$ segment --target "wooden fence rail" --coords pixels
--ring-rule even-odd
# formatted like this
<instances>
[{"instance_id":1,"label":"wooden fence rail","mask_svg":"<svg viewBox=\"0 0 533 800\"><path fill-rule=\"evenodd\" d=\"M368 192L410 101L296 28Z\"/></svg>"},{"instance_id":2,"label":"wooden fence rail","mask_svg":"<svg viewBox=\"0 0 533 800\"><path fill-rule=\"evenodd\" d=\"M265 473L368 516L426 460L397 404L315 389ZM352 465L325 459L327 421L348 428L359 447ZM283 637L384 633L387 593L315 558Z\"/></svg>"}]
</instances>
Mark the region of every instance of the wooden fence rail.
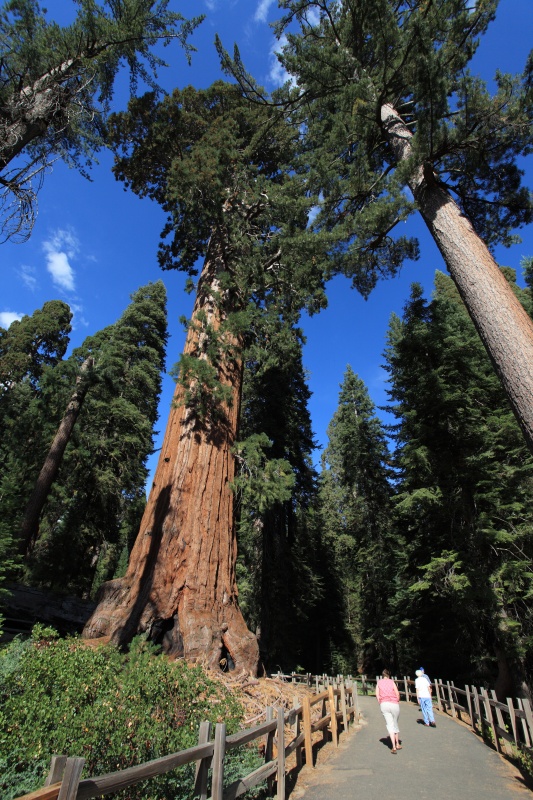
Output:
<instances>
[{"instance_id":1,"label":"wooden fence rail","mask_svg":"<svg viewBox=\"0 0 533 800\"><path fill-rule=\"evenodd\" d=\"M271 794L275 789L278 800L285 800L286 758L294 752L298 771L304 764L314 766L313 733L323 731L323 742L330 736L336 746L341 729L347 730L350 723L358 720L357 685L352 682L330 680L327 687L290 710L267 708L265 722L254 727L227 736L225 723L216 724L212 741L212 725L208 722L201 722L197 746L113 773L95 777L81 779L85 759L53 755L49 773L44 787L22 797L17 800L88 800L114 793L187 764L196 763L194 794L202 800L233 800L260 783L267 781ZM224 787L224 763L226 754L233 749L264 738L265 762L258 769ZM319 716L311 710L316 706L320 706ZM209 773L211 773L211 791L208 795ZM287 741L286 728L290 728L291 736Z\"/></svg>"}]
</instances>

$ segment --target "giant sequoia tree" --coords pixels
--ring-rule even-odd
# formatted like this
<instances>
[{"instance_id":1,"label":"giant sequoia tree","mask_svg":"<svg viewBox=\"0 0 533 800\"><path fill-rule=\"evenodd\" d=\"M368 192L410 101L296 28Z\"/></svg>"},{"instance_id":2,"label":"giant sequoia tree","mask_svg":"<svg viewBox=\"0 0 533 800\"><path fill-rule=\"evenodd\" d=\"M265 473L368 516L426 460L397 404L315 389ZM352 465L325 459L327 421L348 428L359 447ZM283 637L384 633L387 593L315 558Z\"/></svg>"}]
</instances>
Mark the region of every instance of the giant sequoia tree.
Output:
<instances>
[{"instance_id":1,"label":"giant sequoia tree","mask_svg":"<svg viewBox=\"0 0 533 800\"><path fill-rule=\"evenodd\" d=\"M491 95L482 81L469 73L468 66L480 38L496 12L497 0L445 0L441 2L382 0L279 0L286 13L277 26L277 33L287 35L280 59L296 84L285 88L287 107L300 114L305 160L311 168L310 180L324 200L314 225L317 232L336 232L332 269L347 273L362 292L367 294L380 276L394 273L405 257L417 256L417 243L393 234L399 223L416 209L420 212L439 248L506 391L529 446L533 451L533 325L495 264L489 249L496 242L510 243L512 229L531 221L533 212L530 194L522 187L517 157L532 151L531 63L523 79L497 73L495 93ZM237 75L245 92L260 97L237 57L232 64L226 56L226 65Z\"/></svg>"},{"instance_id":2,"label":"giant sequoia tree","mask_svg":"<svg viewBox=\"0 0 533 800\"><path fill-rule=\"evenodd\" d=\"M130 103L129 113L114 117L110 131L117 150L116 175L140 195L157 200L169 215L158 257L163 268L177 267L194 274L197 258L204 258L184 351L179 366L179 378L156 473L137 539L125 578L103 585L99 607L85 629L85 636L108 636L122 645L139 631L145 631L168 651L215 665L229 652L237 668L256 672L258 659L257 642L244 623L237 601L233 499L234 457L232 452L237 430L243 371L242 348L247 334L258 322L264 309L281 302L296 315L304 302L311 306L322 300L320 272L314 279L316 261L297 235L305 227L310 200L294 188L283 163L291 152L294 133L267 113L244 102L235 87L219 82L206 91L177 90L159 105L152 94Z\"/></svg>"},{"instance_id":3,"label":"giant sequoia tree","mask_svg":"<svg viewBox=\"0 0 533 800\"><path fill-rule=\"evenodd\" d=\"M129 67L132 92L140 79L155 87L158 67L166 65L152 50L158 40L166 44L176 38L190 55L191 47L186 40L201 18L186 21L179 13L168 10L168 0L126 0L101 5L93 0L76 0L77 12L73 24L63 27L47 20L45 11L36 0L7 0L0 11L0 39L2 43L0 66L0 226L2 238L25 239L31 232L35 210L35 197L47 167L59 156L71 164L82 165L89 163L96 150L103 145L103 125L113 92L115 77L123 62Z\"/></svg>"}]
</instances>

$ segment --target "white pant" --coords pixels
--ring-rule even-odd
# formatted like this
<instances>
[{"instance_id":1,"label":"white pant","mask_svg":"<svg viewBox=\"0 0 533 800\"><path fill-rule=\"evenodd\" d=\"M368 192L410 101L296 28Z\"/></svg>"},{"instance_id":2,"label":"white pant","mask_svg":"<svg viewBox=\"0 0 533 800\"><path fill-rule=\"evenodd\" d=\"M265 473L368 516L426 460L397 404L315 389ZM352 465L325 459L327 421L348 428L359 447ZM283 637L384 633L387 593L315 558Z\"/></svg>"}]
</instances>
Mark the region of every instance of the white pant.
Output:
<instances>
[{"instance_id":1,"label":"white pant","mask_svg":"<svg viewBox=\"0 0 533 800\"><path fill-rule=\"evenodd\" d=\"M400 707L398 703L388 702L382 702L380 705L381 710L384 717L387 730L392 741L394 734L399 734L398 720L400 711Z\"/></svg>"}]
</instances>

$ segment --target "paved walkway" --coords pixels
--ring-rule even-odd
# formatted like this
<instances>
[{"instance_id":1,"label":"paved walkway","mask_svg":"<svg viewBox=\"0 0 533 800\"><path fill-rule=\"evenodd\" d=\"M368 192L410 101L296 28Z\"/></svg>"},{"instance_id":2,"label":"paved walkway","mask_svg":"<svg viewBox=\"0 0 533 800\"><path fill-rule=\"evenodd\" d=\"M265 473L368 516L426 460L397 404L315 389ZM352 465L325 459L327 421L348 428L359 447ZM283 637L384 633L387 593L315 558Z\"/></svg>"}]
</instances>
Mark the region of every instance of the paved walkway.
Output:
<instances>
[{"instance_id":1,"label":"paved walkway","mask_svg":"<svg viewBox=\"0 0 533 800\"><path fill-rule=\"evenodd\" d=\"M305 781L305 786L298 792L298 783L294 795L305 800L413 800L519 800L532 799L533 793L524 786L521 775L493 750L478 739L469 729L443 714L435 714L437 728L428 728L423 725L420 711L416 705L402 703L399 723L402 748L395 756L390 751L390 742L378 704L374 697L361 697L360 706L364 721L361 730L349 736L341 736L339 749L321 765L319 756L317 769Z\"/></svg>"}]
</instances>

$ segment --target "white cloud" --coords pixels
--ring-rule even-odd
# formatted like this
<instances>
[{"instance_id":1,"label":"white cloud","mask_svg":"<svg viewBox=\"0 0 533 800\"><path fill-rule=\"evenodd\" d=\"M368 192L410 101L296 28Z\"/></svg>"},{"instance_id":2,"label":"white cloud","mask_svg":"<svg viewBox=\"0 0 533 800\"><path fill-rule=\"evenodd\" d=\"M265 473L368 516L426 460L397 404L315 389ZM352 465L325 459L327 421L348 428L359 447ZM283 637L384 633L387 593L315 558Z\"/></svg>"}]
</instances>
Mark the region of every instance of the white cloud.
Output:
<instances>
[{"instance_id":1,"label":"white cloud","mask_svg":"<svg viewBox=\"0 0 533 800\"><path fill-rule=\"evenodd\" d=\"M16 320L21 320L24 315L22 313L9 311L0 312L0 327L6 329Z\"/></svg>"},{"instance_id":2,"label":"white cloud","mask_svg":"<svg viewBox=\"0 0 533 800\"><path fill-rule=\"evenodd\" d=\"M70 262L77 254L79 250L79 244L77 239L71 231L67 230L57 230L48 241L43 242L43 249L46 255L47 269L55 285L67 291L72 292L75 290L75 274Z\"/></svg>"},{"instance_id":3,"label":"white cloud","mask_svg":"<svg viewBox=\"0 0 533 800\"><path fill-rule=\"evenodd\" d=\"M275 0L260 0L255 12L254 19L257 22L266 22L269 9L274 4Z\"/></svg>"},{"instance_id":4,"label":"white cloud","mask_svg":"<svg viewBox=\"0 0 533 800\"><path fill-rule=\"evenodd\" d=\"M19 271L22 280L26 287L32 291L35 291L37 284L36 271L33 267L26 265L22 265Z\"/></svg>"}]
</instances>

